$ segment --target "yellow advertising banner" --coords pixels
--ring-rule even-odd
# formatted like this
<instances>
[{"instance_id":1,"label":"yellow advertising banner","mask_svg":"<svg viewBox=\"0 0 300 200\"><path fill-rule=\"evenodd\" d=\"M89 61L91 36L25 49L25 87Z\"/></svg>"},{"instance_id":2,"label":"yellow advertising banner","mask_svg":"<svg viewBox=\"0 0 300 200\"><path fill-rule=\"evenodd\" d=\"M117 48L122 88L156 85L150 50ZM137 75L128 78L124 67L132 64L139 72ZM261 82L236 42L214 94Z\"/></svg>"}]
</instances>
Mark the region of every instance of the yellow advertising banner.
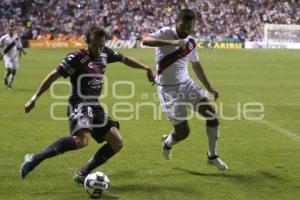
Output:
<instances>
[{"instance_id":1,"label":"yellow advertising banner","mask_svg":"<svg viewBox=\"0 0 300 200\"><path fill-rule=\"evenodd\" d=\"M207 48L224 49L240 49L244 48L243 45L243 43L237 42L218 42L211 44L213 43L207 42L203 42L199 41L198 43L197 41L197 47L200 48Z\"/></svg>"},{"instance_id":2,"label":"yellow advertising banner","mask_svg":"<svg viewBox=\"0 0 300 200\"><path fill-rule=\"evenodd\" d=\"M86 43L82 40L72 40L64 41L42 40L29 40L29 47L32 48L84 48ZM243 43L235 42L217 42L212 44L208 42L206 42L198 41L197 44L198 48L205 48L226 49L240 49L244 48L244 47ZM141 45L141 41L117 40L109 40L105 43L107 47L116 49L121 48L145 48L145 47Z\"/></svg>"},{"instance_id":3,"label":"yellow advertising banner","mask_svg":"<svg viewBox=\"0 0 300 200\"><path fill-rule=\"evenodd\" d=\"M42 40L29 40L29 47L32 48L81 48L85 47L85 43L82 41L68 40L70 41L60 41Z\"/></svg>"}]
</instances>

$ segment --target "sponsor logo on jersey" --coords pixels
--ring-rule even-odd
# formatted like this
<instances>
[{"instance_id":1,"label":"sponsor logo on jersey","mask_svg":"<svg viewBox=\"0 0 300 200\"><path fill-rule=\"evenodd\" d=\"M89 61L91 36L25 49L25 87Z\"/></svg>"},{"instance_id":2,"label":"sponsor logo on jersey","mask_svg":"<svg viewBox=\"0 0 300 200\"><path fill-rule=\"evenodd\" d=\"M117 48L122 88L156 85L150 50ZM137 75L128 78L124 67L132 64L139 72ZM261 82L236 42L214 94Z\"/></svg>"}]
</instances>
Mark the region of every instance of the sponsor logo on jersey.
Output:
<instances>
[{"instance_id":1,"label":"sponsor logo on jersey","mask_svg":"<svg viewBox=\"0 0 300 200\"><path fill-rule=\"evenodd\" d=\"M103 83L103 80L99 78L95 78L89 81L88 82L88 86L89 84L90 88L94 89L98 89L102 87Z\"/></svg>"}]
</instances>

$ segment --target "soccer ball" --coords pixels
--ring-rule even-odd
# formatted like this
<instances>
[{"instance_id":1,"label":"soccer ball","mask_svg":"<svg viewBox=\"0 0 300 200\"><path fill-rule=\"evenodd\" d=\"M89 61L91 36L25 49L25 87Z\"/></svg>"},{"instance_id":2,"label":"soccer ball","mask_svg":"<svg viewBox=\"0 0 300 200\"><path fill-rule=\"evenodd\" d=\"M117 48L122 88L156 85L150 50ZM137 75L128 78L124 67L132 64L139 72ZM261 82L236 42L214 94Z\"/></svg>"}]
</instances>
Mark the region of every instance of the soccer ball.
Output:
<instances>
[{"instance_id":1,"label":"soccer ball","mask_svg":"<svg viewBox=\"0 0 300 200\"><path fill-rule=\"evenodd\" d=\"M110 183L109 179L104 173L100 172L93 172L95 173L91 173L85 178L84 185L84 186L87 192L91 198L99 198L108 191L110 187Z\"/></svg>"}]
</instances>

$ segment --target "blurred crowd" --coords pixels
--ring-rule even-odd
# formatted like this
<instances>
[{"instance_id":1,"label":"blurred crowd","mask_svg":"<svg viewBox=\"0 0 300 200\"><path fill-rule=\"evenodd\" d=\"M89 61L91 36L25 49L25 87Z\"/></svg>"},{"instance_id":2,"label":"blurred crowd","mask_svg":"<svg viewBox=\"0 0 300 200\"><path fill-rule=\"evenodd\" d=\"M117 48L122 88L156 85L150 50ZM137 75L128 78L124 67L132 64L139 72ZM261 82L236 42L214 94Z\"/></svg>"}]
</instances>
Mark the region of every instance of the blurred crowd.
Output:
<instances>
[{"instance_id":1,"label":"blurred crowd","mask_svg":"<svg viewBox=\"0 0 300 200\"><path fill-rule=\"evenodd\" d=\"M190 8L194 10L197 16L194 35L199 38L214 37L217 41L232 40L240 41L247 40L261 40L263 36L263 23L288 24L300 24L300 0L187 0L50 0L46 1L42 0L0 0L0 34L3 35L9 23L14 22L18 27L23 39L67 40L71 38L79 38L90 25L98 25L104 27L112 39L118 39L131 40L140 39L150 32L152 32L163 26L170 26L174 25L178 11L183 8Z\"/></svg>"}]
</instances>

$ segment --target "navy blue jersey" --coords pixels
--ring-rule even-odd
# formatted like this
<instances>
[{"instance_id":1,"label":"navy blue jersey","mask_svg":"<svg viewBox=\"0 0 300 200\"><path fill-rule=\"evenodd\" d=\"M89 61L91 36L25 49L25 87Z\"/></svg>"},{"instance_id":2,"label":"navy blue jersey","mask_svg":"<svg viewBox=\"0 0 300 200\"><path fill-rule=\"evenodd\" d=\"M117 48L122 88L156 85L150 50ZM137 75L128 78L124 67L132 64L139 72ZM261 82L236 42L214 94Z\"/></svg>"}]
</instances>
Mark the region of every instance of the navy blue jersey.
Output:
<instances>
[{"instance_id":1,"label":"navy blue jersey","mask_svg":"<svg viewBox=\"0 0 300 200\"><path fill-rule=\"evenodd\" d=\"M122 61L123 55L107 47L106 46L100 54L95 58L91 58L88 54L87 49L82 49L78 51L68 54L62 61L57 68L57 71L65 78L70 77L70 81L72 86L72 90L71 95L69 99L69 103L73 105L83 102L97 102L98 98L101 93L103 82L103 78L105 71L106 65L113 62Z\"/></svg>"}]
</instances>

